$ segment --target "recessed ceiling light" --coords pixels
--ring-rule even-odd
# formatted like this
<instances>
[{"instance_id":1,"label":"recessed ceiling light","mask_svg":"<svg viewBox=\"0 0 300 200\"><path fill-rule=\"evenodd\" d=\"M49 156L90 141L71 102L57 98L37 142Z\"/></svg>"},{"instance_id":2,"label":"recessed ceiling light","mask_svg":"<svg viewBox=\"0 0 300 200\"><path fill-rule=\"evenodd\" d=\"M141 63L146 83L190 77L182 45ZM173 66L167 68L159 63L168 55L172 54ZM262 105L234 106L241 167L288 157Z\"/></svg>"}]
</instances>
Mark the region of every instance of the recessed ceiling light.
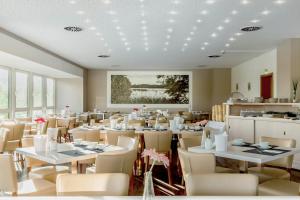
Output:
<instances>
[{"instance_id":1,"label":"recessed ceiling light","mask_svg":"<svg viewBox=\"0 0 300 200\"><path fill-rule=\"evenodd\" d=\"M210 44L208 42L204 42L204 45L207 46Z\"/></svg>"},{"instance_id":2,"label":"recessed ceiling light","mask_svg":"<svg viewBox=\"0 0 300 200\"><path fill-rule=\"evenodd\" d=\"M270 11L268 10L264 10L264 12L263 10L261 14L264 15L269 15L270 13Z\"/></svg>"},{"instance_id":3,"label":"recessed ceiling light","mask_svg":"<svg viewBox=\"0 0 300 200\"><path fill-rule=\"evenodd\" d=\"M78 10L76 13L76 14L81 15L85 14L85 12L81 10Z\"/></svg>"},{"instance_id":4,"label":"recessed ceiling light","mask_svg":"<svg viewBox=\"0 0 300 200\"><path fill-rule=\"evenodd\" d=\"M202 10L201 13L203 15L207 15L208 13L208 11L206 10Z\"/></svg>"},{"instance_id":5,"label":"recessed ceiling light","mask_svg":"<svg viewBox=\"0 0 300 200\"><path fill-rule=\"evenodd\" d=\"M147 23L144 19L143 21L142 19L141 24L146 24Z\"/></svg>"},{"instance_id":6,"label":"recessed ceiling light","mask_svg":"<svg viewBox=\"0 0 300 200\"><path fill-rule=\"evenodd\" d=\"M102 58L109 58L110 56L111 55L102 54L104 55L100 55L97 57Z\"/></svg>"},{"instance_id":7,"label":"recessed ceiling light","mask_svg":"<svg viewBox=\"0 0 300 200\"><path fill-rule=\"evenodd\" d=\"M211 36L212 37L217 37L217 34L216 33L212 33Z\"/></svg>"},{"instance_id":8,"label":"recessed ceiling light","mask_svg":"<svg viewBox=\"0 0 300 200\"><path fill-rule=\"evenodd\" d=\"M229 37L229 41L235 41L235 38L231 37L230 39Z\"/></svg>"},{"instance_id":9,"label":"recessed ceiling light","mask_svg":"<svg viewBox=\"0 0 300 200\"><path fill-rule=\"evenodd\" d=\"M186 50L183 48L180 50L183 52Z\"/></svg>"},{"instance_id":10,"label":"recessed ceiling light","mask_svg":"<svg viewBox=\"0 0 300 200\"><path fill-rule=\"evenodd\" d=\"M239 32L238 32L234 34L237 36L241 36L243 34Z\"/></svg>"},{"instance_id":11,"label":"recessed ceiling light","mask_svg":"<svg viewBox=\"0 0 300 200\"><path fill-rule=\"evenodd\" d=\"M147 32L143 32L143 35L146 36L149 34Z\"/></svg>"},{"instance_id":12,"label":"recessed ceiling light","mask_svg":"<svg viewBox=\"0 0 300 200\"><path fill-rule=\"evenodd\" d=\"M197 26L193 26L192 28L193 30L197 30Z\"/></svg>"},{"instance_id":13,"label":"recessed ceiling light","mask_svg":"<svg viewBox=\"0 0 300 200\"><path fill-rule=\"evenodd\" d=\"M118 13L116 12L117 11L111 10L107 12L108 14L112 15L116 15Z\"/></svg>"},{"instance_id":14,"label":"recessed ceiling light","mask_svg":"<svg viewBox=\"0 0 300 200\"><path fill-rule=\"evenodd\" d=\"M189 37L186 38L187 41L191 41L192 39Z\"/></svg>"},{"instance_id":15,"label":"recessed ceiling light","mask_svg":"<svg viewBox=\"0 0 300 200\"><path fill-rule=\"evenodd\" d=\"M251 32L260 30L264 27L260 26L249 26L241 28L241 31L247 32Z\"/></svg>"},{"instance_id":16,"label":"recessed ceiling light","mask_svg":"<svg viewBox=\"0 0 300 200\"><path fill-rule=\"evenodd\" d=\"M96 35L97 36L101 36L101 33L97 32Z\"/></svg>"},{"instance_id":17,"label":"recessed ceiling light","mask_svg":"<svg viewBox=\"0 0 300 200\"><path fill-rule=\"evenodd\" d=\"M140 0L140 2L144 2L144 0Z\"/></svg>"},{"instance_id":18,"label":"recessed ceiling light","mask_svg":"<svg viewBox=\"0 0 300 200\"><path fill-rule=\"evenodd\" d=\"M222 56L220 55L211 55L207 57L211 58L220 58Z\"/></svg>"},{"instance_id":19,"label":"recessed ceiling light","mask_svg":"<svg viewBox=\"0 0 300 200\"><path fill-rule=\"evenodd\" d=\"M233 15L235 15L239 12L238 11L234 10L230 13Z\"/></svg>"},{"instance_id":20,"label":"recessed ceiling light","mask_svg":"<svg viewBox=\"0 0 300 200\"><path fill-rule=\"evenodd\" d=\"M148 51L150 49L147 47L146 46L145 51Z\"/></svg>"},{"instance_id":21,"label":"recessed ceiling light","mask_svg":"<svg viewBox=\"0 0 300 200\"><path fill-rule=\"evenodd\" d=\"M226 47L230 47L230 44L228 43L225 44Z\"/></svg>"},{"instance_id":22,"label":"recessed ceiling light","mask_svg":"<svg viewBox=\"0 0 300 200\"><path fill-rule=\"evenodd\" d=\"M147 46L150 44L147 42L145 42L144 45Z\"/></svg>"},{"instance_id":23,"label":"recessed ceiling light","mask_svg":"<svg viewBox=\"0 0 300 200\"><path fill-rule=\"evenodd\" d=\"M122 41L126 41L127 39L123 37L124 38L121 38Z\"/></svg>"},{"instance_id":24,"label":"recessed ceiling light","mask_svg":"<svg viewBox=\"0 0 300 200\"><path fill-rule=\"evenodd\" d=\"M168 22L171 23L175 23L175 20L173 19L169 19Z\"/></svg>"},{"instance_id":25,"label":"recessed ceiling light","mask_svg":"<svg viewBox=\"0 0 300 200\"><path fill-rule=\"evenodd\" d=\"M194 35L195 34L192 30L192 32L190 32L190 35Z\"/></svg>"},{"instance_id":26,"label":"recessed ceiling light","mask_svg":"<svg viewBox=\"0 0 300 200\"><path fill-rule=\"evenodd\" d=\"M241 3L241 4L246 5L250 3L250 1L248 0L242 0Z\"/></svg>"},{"instance_id":27,"label":"recessed ceiling light","mask_svg":"<svg viewBox=\"0 0 300 200\"><path fill-rule=\"evenodd\" d=\"M119 32L119 35L122 36L125 34L123 32Z\"/></svg>"},{"instance_id":28,"label":"recessed ceiling light","mask_svg":"<svg viewBox=\"0 0 300 200\"><path fill-rule=\"evenodd\" d=\"M86 23L90 23L92 21L88 18L83 21Z\"/></svg>"},{"instance_id":29,"label":"recessed ceiling light","mask_svg":"<svg viewBox=\"0 0 300 200\"><path fill-rule=\"evenodd\" d=\"M230 23L230 19L228 18L224 20L224 23Z\"/></svg>"},{"instance_id":30,"label":"recessed ceiling light","mask_svg":"<svg viewBox=\"0 0 300 200\"><path fill-rule=\"evenodd\" d=\"M169 42L165 42L165 45L169 45Z\"/></svg>"},{"instance_id":31,"label":"recessed ceiling light","mask_svg":"<svg viewBox=\"0 0 300 200\"><path fill-rule=\"evenodd\" d=\"M184 43L184 46L188 46L188 44L186 43Z\"/></svg>"},{"instance_id":32,"label":"recessed ceiling light","mask_svg":"<svg viewBox=\"0 0 300 200\"><path fill-rule=\"evenodd\" d=\"M69 3L71 4L75 4L78 3L74 0L70 0Z\"/></svg>"},{"instance_id":33,"label":"recessed ceiling light","mask_svg":"<svg viewBox=\"0 0 300 200\"><path fill-rule=\"evenodd\" d=\"M201 19L197 19L197 22L200 23L203 21Z\"/></svg>"},{"instance_id":34,"label":"recessed ceiling light","mask_svg":"<svg viewBox=\"0 0 300 200\"><path fill-rule=\"evenodd\" d=\"M256 19L254 19L249 22L253 23L257 23L261 21L257 19Z\"/></svg>"},{"instance_id":35,"label":"recessed ceiling light","mask_svg":"<svg viewBox=\"0 0 300 200\"><path fill-rule=\"evenodd\" d=\"M167 35L166 38L169 39L172 37L169 35Z\"/></svg>"},{"instance_id":36,"label":"recessed ceiling light","mask_svg":"<svg viewBox=\"0 0 300 200\"><path fill-rule=\"evenodd\" d=\"M122 28L119 26L114 27L117 29L115 30L120 30Z\"/></svg>"},{"instance_id":37,"label":"recessed ceiling light","mask_svg":"<svg viewBox=\"0 0 300 200\"><path fill-rule=\"evenodd\" d=\"M105 4L110 4L112 2L109 0L103 0L102 2Z\"/></svg>"},{"instance_id":38,"label":"recessed ceiling light","mask_svg":"<svg viewBox=\"0 0 300 200\"><path fill-rule=\"evenodd\" d=\"M132 49L129 47L127 47L126 50L129 51Z\"/></svg>"},{"instance_id":39,"label":"recessed ceiling light","mask_svg":"<svg viewBox=\"0 0 300 200\"><path fill-rule=\"evenodd\" d=\"M173 33L173 29L172 28L168 28L167 31L171 33L172 31Z\"/></svg>"},{"instance_id":40,"label":"recessed ceiling light","mask_svg":"<svg viewBox=\"0 0 300 200\"><path fill-rule=\"evenodd\" d=\"M96 30L96 27L95 26L91 26L90 28L89 26L89 30Z\"/></svg>"},{"instance_id":41,"label":"recessed ceiling light","mask_svg":"<svg viewBox=\"0 0 300 200\"><path fill-rule=\"evenodd\" d=\"M130 44L127 42L125 42L124 45L127 46Z\"/></svg>"},{"instance_id":42,"label":"recessed ceiling light","mask_svg":"<svg viewBox=\"0 0 300 200\"><path fill-rule=\"evenodd\" d=\"M204 3L209 4L214 4L215 2L215 0L206 0L206 2Z\"/></svg>"},{"instance_id":43,"label":"recessed ceiling light","mask_svg":"<svg viewBox=\"0 0 300 200\"><path fill-rule=\"evenodd\" d=\"M177 11L171 10L173 11L169 11L169 14L173 15L177 15L179 13Z\"/></svg>"},{"instance_id":44,"label":"recessed ceiling light","mask_svg":"<svg viewBox=\"0 0 300 200\"><path fill-rule=\"evenodd\" d=\"M201 47L201 50L205 50L205 47Z\"/></svg>"},{"instance_id":45,"label":"recessed ceiling light","mask_svg":"<svg viewBox=\"0 0 300 200\"><path fill-rule=\"evenodd\" d=\"M104 41L104 38L102 37L99 39L102 41Z\"/></svg>"},{"instance_id":46,"label":"recessed ceiling light","mask_svg":"<svg viewBox=\"0 0 300 200\"><path fill-rule=\"evenodd\" d=\"M179 0L175 0L171 2L176 5L180 4L180 1Z\"/></svg>"},{"instance_id":47,"label":"recessed ceiling light","mask_svg":"<svg viewBox=\"0 0 300 200\"><path fill-rule=\"evenodd\" d=\"M139 14L143 17L145 16L145 12L143 11Z\"/></svg>"},{"instance_id":48,"label":"recessed ceiling light","mask_svg":"<svg viewBox=\"0 0 300 200\"><path fill-rule=\"evenodd\" d=\"M162 50L166 51L169 49L165 48Z\"/></svg>"},{"instance_id":49,"label":"recessed ceiling light","mask_svg":"<svg viewBox=\"0 0 300 200\"><path fill-rule=\"evenodd\" d=\"M275 0L274 3L280 5L286 3L286 1L284 0Z\"/></svg>"},{"instance_id":50,"label":"recessed ceiling light","mask_svg":"<svg viewBox=\"0 0 300 200\"><path fill-rule=\"evenodd\" d=\"M107 47L109 45L106 43L105 42L104 47Z\"/></svg>"},{"instance_id":51,"label":"recessed ceiling light","mask_svg":"<svg viewBox=\"0 0 300 200\"><path fill-rule=\"evenodd\" d=\"M65 27L63 28L67 31L75 32L79 32L82 31L82 28L75 26L67 26L69 27Z\"/></svg>"},{"instance_id":52,"label":"recessed ceiling light","mask_svg":"<svg viewBox=\"0 0 300 200\"><path fill-rule=\"evenodd\" d=\"M223 26L219 26L218 25L217 30L221 30L220 31L224 29L224 27Z\"/></svg>"}]
</instances>

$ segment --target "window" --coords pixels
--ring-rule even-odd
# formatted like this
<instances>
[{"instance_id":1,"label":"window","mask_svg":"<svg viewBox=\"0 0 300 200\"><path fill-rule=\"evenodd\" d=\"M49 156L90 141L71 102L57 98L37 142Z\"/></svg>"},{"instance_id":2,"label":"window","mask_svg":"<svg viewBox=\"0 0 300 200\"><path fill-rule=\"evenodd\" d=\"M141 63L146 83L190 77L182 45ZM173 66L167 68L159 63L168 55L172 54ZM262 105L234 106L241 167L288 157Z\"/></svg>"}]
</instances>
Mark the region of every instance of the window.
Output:
<instances>
[{"instance_id":1,"label":"window","mask_svg":"<svg viewBox=\"0 0 300 200\"><path fill-rule=\"evenodd\" d=\"M41 108L43 105L43 80L41 76L35 76L34 74L33 79L33 92L32 90L33 96L33 107L36 108Z\"/></svg>"},{"instance_id":2,"label":"window","mask_svg":"<svg viewBox=\"0 0 300 200\"><path fill-rule=\"evenodd\" d=\"M9 118L9 114L7 113L0 113L0 120L4 120Z\"/></svg>"},{"instance_id":3,"label":"window","mask_svg":"<svg viewBox=\"0 0 300 200\"><path fill-rule=\"evenodd\" d=\"M46 83L47 81L47 108L52 107L54 107L54 101L55 93L55 89L54 80L50 78L47 78Z\"/></svg>"},{"instance_id":4,"label":"window","mask_svg":"<svg viewBox=\"0 0 300 200\"><path fill-rule=\"evenodd\" d=\"M54 109L47 109L47 113L45 114L50 115L54 114Z\"/></svg>"},{"instance_id":5,"label":"window","mask_svg":"<svg viewBox=\"0 0 300 200\"><path fill-rule=\"evenodd\" d=\"M1 69L0 67L0 110L5 110L9 109L9 71L5 69Z\"/></svg>"},{"instance_id":6,"label":"window","mask_svg":"<svg viewBox=\"0 0 300 200\"><path fill-rule=\"evenodd\" d=\"M15 93L16 97L15 99L16 105L16 109L21 108L27 108L28 106L28 74L21 72L16 72L15 75Z\"/></svg>"},{"instance_id":7,"label":"window","mask_svg":"<svg viewBox=\"0 0 300 200\"><path fill-rule=\"evenodd\" d=\"M28 115L27 111L22 111L20 112L15 112L15 118L24 118L28 117Z\"/></svg>"}]
</instances>

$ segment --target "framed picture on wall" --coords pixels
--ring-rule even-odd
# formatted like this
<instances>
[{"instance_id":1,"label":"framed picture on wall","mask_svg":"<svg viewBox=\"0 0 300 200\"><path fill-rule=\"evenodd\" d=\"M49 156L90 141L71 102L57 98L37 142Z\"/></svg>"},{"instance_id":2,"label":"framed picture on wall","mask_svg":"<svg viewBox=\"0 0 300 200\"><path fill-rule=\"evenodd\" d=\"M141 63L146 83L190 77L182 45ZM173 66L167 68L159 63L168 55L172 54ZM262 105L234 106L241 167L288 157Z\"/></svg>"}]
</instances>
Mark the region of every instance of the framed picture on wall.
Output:
<instances>
[{"instance_id":1,"label":"framed picture on wall","mask_svg":"<svg viewBox=\"0 0 300 200\"><path fill-rule=\"evenodd\" d=\"M108 107L112 107L127 108L145 105L148 107L171 108L188 108L191 106L192 88L192 71L120 71L107 71L107 81Z\"/></svg>"}]
</instances>

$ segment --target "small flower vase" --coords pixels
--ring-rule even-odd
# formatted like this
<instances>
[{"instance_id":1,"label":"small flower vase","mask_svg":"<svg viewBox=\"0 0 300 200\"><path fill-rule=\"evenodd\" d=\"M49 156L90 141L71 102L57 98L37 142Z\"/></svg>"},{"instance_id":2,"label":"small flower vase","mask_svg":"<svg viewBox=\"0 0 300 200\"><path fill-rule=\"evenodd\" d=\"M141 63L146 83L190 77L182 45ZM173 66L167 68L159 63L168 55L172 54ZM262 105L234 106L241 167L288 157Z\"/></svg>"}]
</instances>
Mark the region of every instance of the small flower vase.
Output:
<instances>
[{"instance_id":1,"label":"small flower vase","mask_svg":"<svg viewBox=\"0 0 300 200\"><path fill-rule=\"evenodd\" d=\"M150 200L155 196L153 182L152 176L152 172L150 171L145 173L144 185L143 200Z\"/></svg>"},{"instance_id":2,"label":"small flower vase","mask_svg":"<svg viewBox=\"0 0 300 200\"><path fill-rule=\"evenodd\" d=\"M40 135L42 134L43 124L44 123L38 123L37 128L37 134Z\"/></svg>"}]
</instances>

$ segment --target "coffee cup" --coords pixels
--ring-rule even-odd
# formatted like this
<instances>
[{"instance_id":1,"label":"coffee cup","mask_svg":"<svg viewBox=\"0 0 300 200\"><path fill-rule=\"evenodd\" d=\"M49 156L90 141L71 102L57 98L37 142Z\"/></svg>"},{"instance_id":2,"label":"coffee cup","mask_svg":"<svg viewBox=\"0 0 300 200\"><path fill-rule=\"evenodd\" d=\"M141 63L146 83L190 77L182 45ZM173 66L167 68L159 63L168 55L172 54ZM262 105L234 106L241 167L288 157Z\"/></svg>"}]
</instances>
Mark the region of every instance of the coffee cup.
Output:
<instances>
[{"instance_id":1,"label":"coffee cup","mask_svg":"<svg viewBox=\"0 0 300 200\"><path fill-rule=\"evenodd\" d=\"M233 141L234 146L235 145L242 145L243 143L243 139L239 138L235 139Z\"/></svg>"}]
</instances>

